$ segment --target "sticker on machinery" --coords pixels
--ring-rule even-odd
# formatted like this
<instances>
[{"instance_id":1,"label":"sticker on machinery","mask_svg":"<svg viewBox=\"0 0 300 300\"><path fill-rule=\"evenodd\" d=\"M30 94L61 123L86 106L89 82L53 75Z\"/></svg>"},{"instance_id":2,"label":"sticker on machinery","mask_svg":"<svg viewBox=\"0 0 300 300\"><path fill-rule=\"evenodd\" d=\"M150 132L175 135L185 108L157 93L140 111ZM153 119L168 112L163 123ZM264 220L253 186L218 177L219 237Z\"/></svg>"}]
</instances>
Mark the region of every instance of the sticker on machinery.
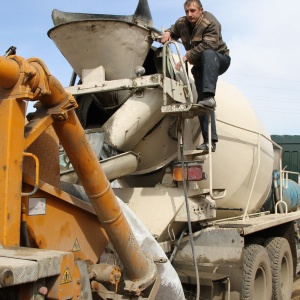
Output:
<instances>
[{"instance_id":1,"label":"sticker on machinery","mask_svg":"<svg viewBox=\"0 0 300 300\"><path fill-rule=\"evenodd\" d=\"M70 271L68 267L66 267L63 274L62 279L60 284L63 285L61 284L66 284L72 282L72 277Z\"/></svg>"},{"instance_id":2,"label":"sticker on machinery","mask_svg":"<svg viewBox=\"0 0 300 300\"><path fill-rule=\"evenodd\" d=\"M76 239L73 246L72 251L73 252L77 252L81 250L80 247L78 240Z\"/></svg>"},{"instance_id":3,"label":"sticker on machinery","mask_svg":"<svg viewBox=\"0 0 300 300\"><path fill-rule=\"evenodd\" d=\"M29 201L28 206L28 214L29 216L40 215L45 215L46 213L46 198L29 198L28 201Z\"/></svg>"}]
</instances>

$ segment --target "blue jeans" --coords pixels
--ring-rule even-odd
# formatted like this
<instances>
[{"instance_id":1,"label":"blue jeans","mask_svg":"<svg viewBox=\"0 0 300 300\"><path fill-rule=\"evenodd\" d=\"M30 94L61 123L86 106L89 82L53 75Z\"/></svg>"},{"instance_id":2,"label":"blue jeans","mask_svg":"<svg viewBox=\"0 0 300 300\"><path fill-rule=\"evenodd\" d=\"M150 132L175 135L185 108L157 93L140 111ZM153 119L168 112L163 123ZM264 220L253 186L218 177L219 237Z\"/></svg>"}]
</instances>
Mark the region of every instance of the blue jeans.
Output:
<instances>
[{"instance_id":1,"label":"blue jeans","mask_svg":"<svg viewBox=\"0 0 300 300\"><path fill-rule=\"evenodd\" d=\"M196 88L198 96L197 102L201 102L205 97L205 93L207 93L215 95L216 88L218 76L226 72L230 65L231 59L228 55L225 55L212 50L207 50L202 53L200 64L196 66L193 66L191 71L194 77L195 83ZM200 115L199 117L202 133L203 138L205 143L208 143L208 119L207 115ZM212 142L218 142L218 137L216 127L215 114L212 110L211 114Z\"/></svg>"}]
</instances>

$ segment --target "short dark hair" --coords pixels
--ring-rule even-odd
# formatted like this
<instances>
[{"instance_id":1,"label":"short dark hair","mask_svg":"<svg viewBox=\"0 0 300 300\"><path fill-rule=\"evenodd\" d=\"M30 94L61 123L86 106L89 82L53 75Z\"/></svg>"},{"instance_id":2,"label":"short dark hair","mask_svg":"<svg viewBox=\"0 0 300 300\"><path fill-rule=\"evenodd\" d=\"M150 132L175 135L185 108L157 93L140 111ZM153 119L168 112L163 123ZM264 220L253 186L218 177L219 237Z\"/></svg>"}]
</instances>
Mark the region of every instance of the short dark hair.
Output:
<instances>
[{"instance_id":1,"label":"short dark hair","mask_svg":"<svg viewBox=\"0 0 300 300\"><path fill-rule=\"evenodd\" d=\"M202 8L202 2L201 4L200 0L186 0L184 4L184 8L185 6L189 6L191 3L195 2L198 6L200 8Z\"/></svg>"}]
</instances>

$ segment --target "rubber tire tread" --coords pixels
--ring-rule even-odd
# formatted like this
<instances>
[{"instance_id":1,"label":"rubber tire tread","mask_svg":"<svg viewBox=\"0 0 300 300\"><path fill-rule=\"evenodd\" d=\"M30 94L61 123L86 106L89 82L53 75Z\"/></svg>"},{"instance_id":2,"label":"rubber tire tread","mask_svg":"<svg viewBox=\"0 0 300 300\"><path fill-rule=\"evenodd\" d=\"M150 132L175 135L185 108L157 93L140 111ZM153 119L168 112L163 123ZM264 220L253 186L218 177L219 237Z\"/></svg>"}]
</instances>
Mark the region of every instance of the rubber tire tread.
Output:
<instances>
[{"instance_id":1,"label":"rubber tire tread","mask_svg":"<svg viewBox=\"0 0 300 300\"><path fill-rule=\"evenodd\" d=\"M293 287L293 259L289 243L285 238L279 237L273 237L266 240L265 247L268 253L270 259L272 272L272 287L273 293L272 300L290 300L292 295ZM281 284L281 264L283 256L285 256L290 270L290 274L288 279L290 280L286 295L282 295Z\"/></svg>"},{"instance_id":2,"label":"rubber tire tread","mask_svg":"<svg viewBox=\"0 0 300 300\"><path fill-rule=\"evenodd\" d=\"M261 267L264 269L266 276L266 287L264 300L268 300L272 299L272 275L271 266L268 254L266 250L263 246L256 244L248 244L244 249L244 255L243 274L242 297L243 300L255 300L253 293L255 289L254 281L258 268Z\"/></svg>"}]
</instances>

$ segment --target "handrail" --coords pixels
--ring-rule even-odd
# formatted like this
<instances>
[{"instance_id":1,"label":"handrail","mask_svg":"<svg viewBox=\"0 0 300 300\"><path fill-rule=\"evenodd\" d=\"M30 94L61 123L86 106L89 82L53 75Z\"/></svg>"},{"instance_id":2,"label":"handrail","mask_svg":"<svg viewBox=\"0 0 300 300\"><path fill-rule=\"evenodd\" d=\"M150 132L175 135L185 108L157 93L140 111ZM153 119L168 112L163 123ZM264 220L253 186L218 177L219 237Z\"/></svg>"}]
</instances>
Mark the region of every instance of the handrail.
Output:
<instances>
[{"instance_id":1,"label":"handrail","mask_svg":"<svg viewBox=\"0 0 300 300\"><path fill-rule=\"evenodd\" d=\"M176 42L172 41L168 41L164 44L163 49L163 78L166 78L166 73L167 57L166 52L168 48L169 45L172 44L175 46L178 56L182 66L184 77L185 81L186 79L186 84L188 92L188 96L187 97L189 101L188 105L193 103L193 96L190 84L189 83L189 78L186 71L184 67L184 63L178 46ZM166 83L167 82L163 81L163 105L167 105L167 98ZM173 68L175 69L175 67L173 64Z\"/></svg>"},{"instance_id":2,"label":"handrail","mask_svg":"<svg viewBox=\"0 0 300 300\"><path fill-rule=\"evenodd\" d=\"M295 172L282 170L283 176L285 175L285 182L283 182L283 189L287 189L288 187L288 176L289 174L293 174L298 175L298 184L300 184L300 174L299 172Z\"/></svg>"},{"instance_id":3,"label":"handrail","mask_svg":"<svg viewBox=\"0 0 300 300\"><path fill-rule=\"evenodd\" d=\"M26 152L24 152L23 155L28 157L32 157L34 159L35 163L35 180L34 187L32 191L28 193L21 193L21 196L30 196L34 194L38 190L39 176L39 162L38 158L34 154Z\"/></svg>"},{"instance_id":4,"label":"handrail","mask_svg":"<svg viewBox=\"0 0 300 300\"><path fill-rule=\"evenodd\" d=\"M243 217L243 221L245 221L246 216L248 215L247 210L248 210L255 182L257 178L258 168L259 170L260 164L260 148L261 142L260 144L261 137L270 142L277 148L279 149L280 153L279 163L280 175L280 198L278 202L276 207L277 208L278 204L282 202L283 196L283 183L282 185L283 179L283 173L287 171L282 171L282 147L276 143L268 137L261 133L239 126L217 119L218 122L246 131L251 133L256 134L259 136L258 150L258 162L259 162L257 166L255 177L254 177L251 189L247 204ZM277 215L277 210L276 208L275 215L276 213Z\"/></svg>"}]
</instances>

